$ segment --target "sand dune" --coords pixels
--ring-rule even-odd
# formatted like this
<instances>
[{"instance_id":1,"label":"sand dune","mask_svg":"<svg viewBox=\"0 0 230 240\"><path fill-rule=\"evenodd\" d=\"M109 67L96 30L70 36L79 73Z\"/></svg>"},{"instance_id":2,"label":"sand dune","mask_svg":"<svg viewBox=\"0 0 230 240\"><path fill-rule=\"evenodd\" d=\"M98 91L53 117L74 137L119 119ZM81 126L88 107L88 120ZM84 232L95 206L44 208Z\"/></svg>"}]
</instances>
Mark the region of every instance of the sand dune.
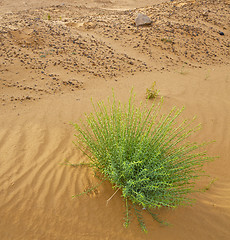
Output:
<instances>
[{"instance_id":1,"label":"sand dune","mask_svg":"<svg viewBox=\"0 0 230 240\"><path fill-rule=\"evenodd\" d=\"M230 235L230 177L229 173L230 145L230 130L228 126L230 121L229 20L229 1L178 1L169 1L151 6L150 1L136 5L136 1L126 1L87 1L88 4L78 1L55 1L41 7L36 1L18 7L10 2L1 2L0 33L0 181L0 239L6 240L17 239L69 239L181 239L228 240ZM198 185L205 188L213 179L217 179L205 193L193 194L197 201L192 207L181 207L174 210L162 209L158 211L162 218L167 219L173 226L162 227L146 214L145 218L149 233L141 233L135 218L128 229L123 228L124 206L119 191L106 207L106 201L114 192L108 182L101 185L98 189L87 196L73 198L71 197L98 182L90 170L85 167L76 168L63 164L66 159L75 164L88 159L73 146L74 130L69 122L76 122L92 109L90 97L97 101L112 95L112 88L120 101L126 101L133 86L137 102L145 100L146 88L150 88L154 80L164 99L163 111L167 112L173 106L186 106L183 116L187 119L197 114L197 122L203 125L202 130L192 137L194 141L203 141L216 140L208 148L209 155L220 156L217 160L204 167L210 176L201 180ZM153 21L152 26L137 29L133 23L138 12L142 12L150 16Z\"/></svg>"}]
</instances>

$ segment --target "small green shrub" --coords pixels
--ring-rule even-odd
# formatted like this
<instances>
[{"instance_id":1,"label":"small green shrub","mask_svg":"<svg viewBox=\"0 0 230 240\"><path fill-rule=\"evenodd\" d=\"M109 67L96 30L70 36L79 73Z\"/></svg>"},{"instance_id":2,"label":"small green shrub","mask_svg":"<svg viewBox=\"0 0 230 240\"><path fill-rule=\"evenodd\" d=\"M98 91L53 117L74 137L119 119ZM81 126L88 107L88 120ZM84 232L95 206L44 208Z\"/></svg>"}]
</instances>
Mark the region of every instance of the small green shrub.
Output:
<instances>
[{"instance_id":1,"label":"small green shrub","mask_svg":"<svg viewBox=\"0 0 230 240\"><path fill-rule=\"evenodd\" d=\"M199 129L199 126L192 127L194 120L186 120L178 123L177 120L183 109L179 110L174 108L166 115L160 115L162 102L157 104L153 103L149 109L145 103L135 107L133 94L131 94L128 104L122 104L114 98L106 103L100 102L95 105L93 103L94 112L86 116L86 119L79 124L74 124L77 131L76 135L77 139L76 144L89 158L88 166L97 174L99 171L102 182L106 180L110 181L114 189L119 190L125 202L126 211L124 226L129 226L131 212L135 214L143 231L147 231L142 215L142 211L148 212L156 220L163 223L152 210L163 207L175 208L180 205L190 204L192 200L188 194L198 191L195 187L195 180L203 174L202 167L205 162L214 159L207 156L205 152L196 151L206 144L191 143L187 140L190 135Z\"/></svg>"},{"instance_id":2,"label":"small green shrub","mask_svg":"<svg viewBox=\"0 0 230 240\"><path fill-rule=\"evenodd\" d=\"M166 38L162 38L161 41L165 43L167 43L174 44L173 40L169 38L170 39Z\"/></svg>"},{"instance_id":3,"label":"small green shrub","mask_svg":"<svg viewBox=\"0 0 230 240\"><path fill-rule=\"evenodd\" d=\"M154 81L151 87L152 88L147 88L146 91L146 98L149 99L153 99L157 97L160 91L156 89L155 88L156 82Z\"/></svg>"}]
</instances>

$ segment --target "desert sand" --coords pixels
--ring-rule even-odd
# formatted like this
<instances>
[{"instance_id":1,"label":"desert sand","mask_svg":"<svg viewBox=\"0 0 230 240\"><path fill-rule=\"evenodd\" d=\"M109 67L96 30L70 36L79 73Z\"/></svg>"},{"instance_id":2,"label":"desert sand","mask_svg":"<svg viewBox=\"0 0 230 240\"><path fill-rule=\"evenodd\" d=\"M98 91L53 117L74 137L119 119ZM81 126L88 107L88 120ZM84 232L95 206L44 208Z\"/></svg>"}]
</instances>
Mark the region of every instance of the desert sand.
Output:
<instances>
[{"instance_id":1,"label":"desert sand","mask_svg":"<svg viewBox=\"0 0 230 240\"><path fill-rule=\"evenodd\" d=\"M230 0L186 0L178 1L90 0L86 1L78 0L22 1L0 0L0 220L0 240L39 240L43 239L52 240L126 239L195 240L226 240L230 238L230 79ZM147 89L155 82L160 95L156 100L164 97L163 112L167 112L174 106L180 107L185 106L183 118L197 117L197 123L202 123L202 130L193 135L192 140L198 142L215 140L215 143L208 145L207 150L211 156L220 156L215 161L206 165L205 169L209 177L202 178L198 184L202 188L214 181L206 192L191 195L196 201L193 206L181 207L174 210L163 208L157 211L163 219L169 221L172 225L162 227L147 214L145 216L148 234L142 233L135 218L127 229L123 228L124 203L118 192L106 207L106 201L114 192L109 183L102 184L98 190L80 198L71 197L98 182L91 170L84 167L76 168L62 164L66 159L74 164L88 160L74 145L74 129L70 122L77 122L92 110L91 97L94 101L103 100L112 95L112 89L121 101L127 101L132 87L136 95L136 102L145 101ZM146 14L152 21L152 25L137 28L134 23L138 13Z\"/></svg>"}]
</instances>

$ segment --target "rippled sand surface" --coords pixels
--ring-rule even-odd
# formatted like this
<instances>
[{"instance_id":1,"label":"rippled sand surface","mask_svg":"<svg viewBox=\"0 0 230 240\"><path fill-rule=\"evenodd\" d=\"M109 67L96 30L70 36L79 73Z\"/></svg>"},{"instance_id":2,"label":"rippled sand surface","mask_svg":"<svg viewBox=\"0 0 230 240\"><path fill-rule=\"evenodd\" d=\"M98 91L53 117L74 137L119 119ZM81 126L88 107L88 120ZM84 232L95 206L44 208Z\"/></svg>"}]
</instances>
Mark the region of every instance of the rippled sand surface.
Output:
<instances>
[{"instance_id":1,"label":"rippled sand surface","mask_svg":"<svg viewBox=\"0 0 230 240\"><path fill-rule=\"evenodd\" d=\"M229 174L230 162L230 82L228 37L230 33L229 28L229 1L213 2L208 0L205 6L199 1L167 2L152 6L146 1L147 8L139 4L136 10L134 1L128 0L124 2L114 1L92 1L80 11L76 1L65 1L64 7L58 0L51 8L49 4L42 8L35 1L20 9L13 9L13 4L0 1L0 6L9 11L1 14L0 21L1 32L0 65L0 224L0 240L17 240L46 239L50 240L103 239L176 239L228 240L230 235L230 178ZM205 193L193 194L197 201L192 207L180 207L174 210L162 209L158 211L161 217L168 220L172 225L163 227L145 215L148 234L142 233L135 218L128 229L123 228L124 203L118 192L106 207L106 201L114 192L108 182L101 185L98 190L80 198L71 197L98 182L90 170L85 167L76 168L63 164L66 159L75 164L88 159L73 146L74 130L69 122L77 122L88 112L92 111L91 98L95 101L103 100L112 95L112 89L121 101L126 101L133 86L137 102L144 101L146 89L150 87L154 81L164 99L163 112L167 112L173 106L185 106L184 119L197 115L197 122L202 124L202 130L192 137L194 141L205 141L216 140L207 149L211 156L220 156L217 160L206 165L205 169L211 178L202 178L198 185L206 187L212 179L217 179ZM137 29L132 24L138 10L151 15L155 22L152 27ZM189 14L191 7L201 14L199 26ZM175 45L160 39L171 39L173 33ZM49 12L53 20L44 19ZM155 20L156 12L160 14L160 18ZM75 9L79 16L71 15ZM225 35L220 35L218 31L223 31ZM183 27L182 17L186 23ZM199 39L195 37L195 33L199 35ZM215 18L210 18L215 12Z\"/></svg>"}]
</instances>

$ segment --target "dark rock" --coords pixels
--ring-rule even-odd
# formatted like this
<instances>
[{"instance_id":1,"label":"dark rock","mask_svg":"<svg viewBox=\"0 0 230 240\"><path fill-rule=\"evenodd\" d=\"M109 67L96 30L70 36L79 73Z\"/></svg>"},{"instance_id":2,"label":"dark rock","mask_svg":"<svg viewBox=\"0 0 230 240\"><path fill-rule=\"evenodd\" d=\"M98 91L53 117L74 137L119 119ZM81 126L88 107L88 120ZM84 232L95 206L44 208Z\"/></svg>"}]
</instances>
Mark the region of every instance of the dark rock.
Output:
<instances>
[{"instance_id":1,"label":"dark rock","mask_svg":"<svg viewBox=\"0 0 230 240\"><path fill-rule=\"evenodd\" d=\"M140 12L135 20L135 23L137 27L139 26L150 25L152 22L149 17L141 13Z\"/></svg>"},{"instance_id":2,"label":"dark rock","mask_svg":"<svg viewBox=\"0 0 230 240\"><path fill-rule=\"evenodd\" d=\"M224 35L224 32L219 32L220 35Z\"/></svg>"}]
</instances>

